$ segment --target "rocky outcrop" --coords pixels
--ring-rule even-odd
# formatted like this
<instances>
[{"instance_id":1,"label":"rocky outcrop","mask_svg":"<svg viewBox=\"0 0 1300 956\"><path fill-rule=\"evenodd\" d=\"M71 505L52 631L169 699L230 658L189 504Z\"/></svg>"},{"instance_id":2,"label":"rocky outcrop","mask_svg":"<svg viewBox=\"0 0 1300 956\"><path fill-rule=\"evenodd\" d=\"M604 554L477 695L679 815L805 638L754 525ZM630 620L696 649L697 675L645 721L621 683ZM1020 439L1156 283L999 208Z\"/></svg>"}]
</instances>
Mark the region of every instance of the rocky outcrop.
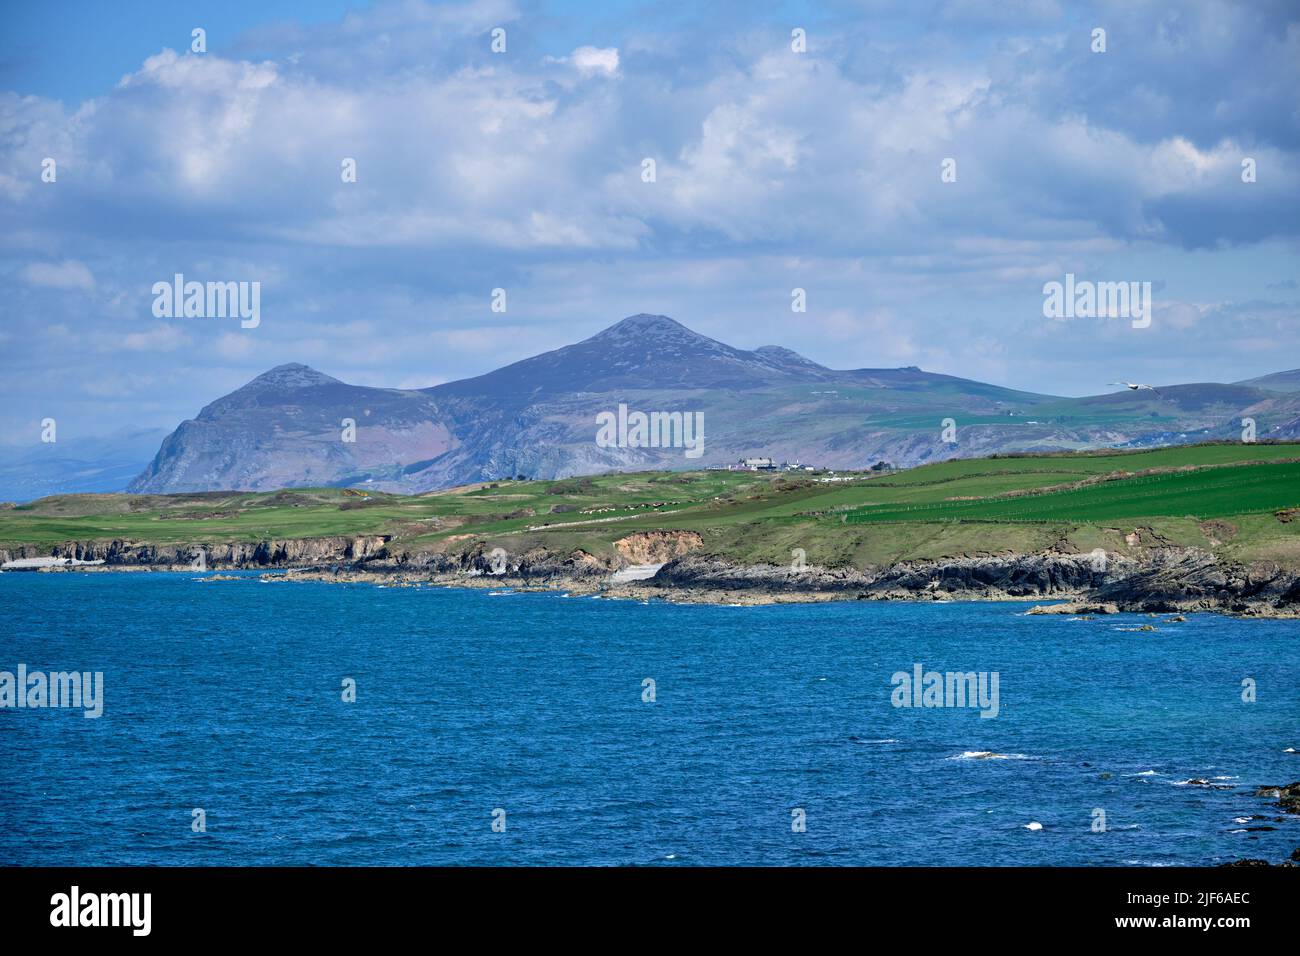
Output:
<instances>
[{"instance_id":1,"label":"rocky outcrop","mask_svg":"<svg viewBox=\"0 0 1300 956\"><path fill-rule=\"evenodd\" d=\"M0 561L36 557L64 557L87 561L102 560L109 566L192 566L201 556L205 567L249 568L361 562L382 554L389 538L383 535L355 537L323 537L243 542L201 542L162 545L138 543L120 539L111 541L68 542L46 547L28 545L0 552Z\"/></svg>"},{"instance_id":2,"label":"rocky outcrop","mask_svg":"<svg viewBox=\"0 0 1300 956\"><path fill-rule=\"evenodd\" d=\"M1070 601L1063 604L1046 605L1033 607L1027 613L1033 615L1100 615L1117 614L1120 610L1117 604L1109 603L1100 603L1085 601Z\"/></svg>"},{"instance_id":3,"label":"rocky outcrop","mask_svg":"<svg viewBox=\"0 0 1300 956\"><path fill-rule=\"evenodd\" d=\"M598 558L580 549L564 554L536 548L519 553L512 553L502 548L489 548L480 542L465 551L385 551L368 560L356 564L356 568L371 572L396 572L440 576L490 577L530 582L600 580L616 569L616 562Z\"/></svg>"},{"instance_id":4,"label":"rocky outcrop","mask_svg":"<svg viewBox=\"0 0 1300 956\"><path fill-rule=\"evenodd\" d=\"M1212 554L1196 549L1155 549L1132 572L1098 587L1089 597L1098 601L1115 603L1124 610L1155 612L1182 610L1229 610L1243 614L1261 606L1300 609L1300 576L1273 563L1263 562L1243 566L1218 561Z\"/></svg>"},{"instance_id":5,"label":"rocky outcrop","mask_svg":"<svg viewBox=\"0 0 1300 956\"><path fill-rule=\"evenodd\" d=\"M662 564L690 553L701 547L703 543L702 535L692 531L672 531L656 530L630 534L614 542L617 551L631 564Z\"/></svg>"},{"instance_id":6,"label":"rocky outcrop","mask_svg":"<svg viewBox=\"0 0 1300 956\"><path fill-rule=\"evenodd\" d=\"M1118 555L1048 553L958 558L932 561L903 562L876 569L736 565L713 556L692 554L670 561L646 584L666 590L707 591L854 596L864 599L1001 599L1056 598L1069 602L1057 607L1034 608L1035 613L1116 613L1120 611L1163 612L1198 610L1272 616L1300 616L1300 574L1266 563L1244 566L1218 562L1211 554L1195 549L1154 549L1137 558Z\"/></svg>"},{"instance_id":7,"label":"rocky outcrop","mask_svg":"<svg viewBox=\"0 0 1300 956\"><path fill-rule=\"evenodd\" d=\"M1300 814L1300 780L1287 785L1274 786L1266 785L1258 788L1255 792L1255 796L1272 798L1277 800L1277 806L1287 813L1294 814Z\"/></svg>"},{"instance_id":8,"label":"rocky outcrop","mask_svg":"<svg viewBox=\"0 0 1300 956\"><path fill-rule=\"evenodd\" d=\"M666 589L695 589L741 591L749 590L785 593L808 592L855 592L866 588L872 579L869 575L851 568L828 569L810 566L802 569L771 564L751 565L737 565L714 557L693 555L670 560L647 584Z\"/></svg>"},{"instance_id":9,"label":"rocky outcrop","mask_svg":"<svg viewBox=\"0 0 1300 956\"><path fill-rule=\"evenodd\" d=\"M1079 593L1104 581L1107 573L1096 569L1097 561L1090 555L1050 554L968 558L926 562L902 562L876 570L766 565L737 566L716 558L689 556L670 561L656 576L653 583L668 587L708 587L738 590L757 588L779 591L858 591L865 597L907 597L925 595L951 597L1024 597Z\"/></svg>"}]
</instances>

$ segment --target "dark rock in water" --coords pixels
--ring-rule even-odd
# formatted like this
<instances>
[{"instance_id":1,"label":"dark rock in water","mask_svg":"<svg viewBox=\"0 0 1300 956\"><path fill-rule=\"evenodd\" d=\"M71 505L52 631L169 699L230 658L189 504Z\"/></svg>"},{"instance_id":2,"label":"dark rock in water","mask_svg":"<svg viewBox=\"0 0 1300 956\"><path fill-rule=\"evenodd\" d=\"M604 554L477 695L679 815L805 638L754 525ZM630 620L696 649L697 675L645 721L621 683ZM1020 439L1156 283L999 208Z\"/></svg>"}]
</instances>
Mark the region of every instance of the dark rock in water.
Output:
<instances>
[{"instance_id":1,"label":"dark rock in water","mask_svg":"<svg viewBox=\"0 0 1300 956\"><path fill-rule=\"evenodd\" d=\"M1261 786L1256 790L1254 795L1258 797L1267 797L1277 799L1277 806L1281 807L1286 813L1295 814L1300 814L1300 780L1287 785L1277 786Z\"/></svg>"},{"instance_id":2,"label":"dark rock in water","mask_svg":"<svg viewBox=\"0 0 1300 956\"><path fill-rule=\"evenodd\" d=\"M1284 793L1279 803L1287 813L1296 814L1300 814L1300 783L1292 784Z\"/></svg>"},{"instance_id":3,"label":"dark rock in water","mask_svg":"<svg viewBox=\"0 0 1300 956\"><path fill-rule=\"evenodd\" d=\"M1252 858L1221 864L1218 866L1231 867L1247 867L1272 866L1268 861ZM1300 847L1293 851L1288 859L1278 864L1278 866L1285 867L1294 867L1300 863Z\"/></svg>"},{"instance_id":4,"label":"dark rock in water","mask_svg":"<svg viewBox=\"0 0 1300 956\"><path fill-rule=\"evenodd\" d=\"M1110 772L1103 772L1099 774L1099 779L1108 780L1113 778L1113 774Z\"/></svg>"}]
</instances>

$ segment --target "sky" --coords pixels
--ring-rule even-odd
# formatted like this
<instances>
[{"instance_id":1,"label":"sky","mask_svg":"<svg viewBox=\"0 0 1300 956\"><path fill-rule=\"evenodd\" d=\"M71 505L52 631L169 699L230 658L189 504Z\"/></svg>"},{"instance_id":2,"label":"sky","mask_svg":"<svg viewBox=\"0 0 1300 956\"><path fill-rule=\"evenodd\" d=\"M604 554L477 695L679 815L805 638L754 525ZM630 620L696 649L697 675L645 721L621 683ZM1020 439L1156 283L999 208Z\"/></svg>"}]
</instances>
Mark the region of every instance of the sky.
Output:
<instances>
[{"instance_id":1,"label":"sky","mask_svg":"<svg viewBox=\"0 0 1300 956\"><path fill-rule=\"evenodd\" d=\"M65 437L172 426L272 366L299 361L351 383L416 389L477 374L589 336L631 313L661 313L736 347L785 346L833 368L911 366L1055 395L1102 394L1114 380L1160 383L1237 380L1300 366L1300 8L1294 2L1067 3L1050 0L871 0L819 3L457 2L315 0L0 3L0 446L36 443L49 416ZM1145 328L1119 317L1045 317L1045 283L1150 282L1153 315ZM257 326L230 317L158 315L154 286L180 272L188 281L260 283ZM807 311L792 311L792 290L803 289Z\"/></svg>"}]
</instances>

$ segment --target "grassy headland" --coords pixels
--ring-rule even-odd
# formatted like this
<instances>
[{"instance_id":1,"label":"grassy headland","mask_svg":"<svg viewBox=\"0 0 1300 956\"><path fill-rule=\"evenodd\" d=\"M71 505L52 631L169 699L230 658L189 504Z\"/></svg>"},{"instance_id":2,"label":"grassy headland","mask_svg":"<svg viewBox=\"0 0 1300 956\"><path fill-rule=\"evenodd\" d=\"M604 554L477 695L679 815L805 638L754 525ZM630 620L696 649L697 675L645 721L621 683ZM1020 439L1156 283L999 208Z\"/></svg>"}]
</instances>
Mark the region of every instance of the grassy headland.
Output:
<instances>
[{"instance_id":1,"label":"grassy headland","mask_svg":"<svg viewBox=\"0 0 1300 956\"><path fill-rule=\"evenodd\" d=\"M1266 560L1300 568L1300 504L1300 443L1187 445L1136 452L1069 453L952 460L898 472L825 474L706 471L617 474L546 481L498 481L410 497L337 488L301 488L268 493L218 492L165 495L60 495L0 511L0 549L47 548L70 542L128 541L162 546L378 535L410 552L502 547L513 554L534 548L614 557L617 541L637 531L696 532L708 554L739 564L789 564L793 550L802 548L810 565L859 568L905 561L1056 550L1086 552L1098 547L1121 550L1155 546L1197 547L1236 561Z\"/></svg>"}]
</instances>

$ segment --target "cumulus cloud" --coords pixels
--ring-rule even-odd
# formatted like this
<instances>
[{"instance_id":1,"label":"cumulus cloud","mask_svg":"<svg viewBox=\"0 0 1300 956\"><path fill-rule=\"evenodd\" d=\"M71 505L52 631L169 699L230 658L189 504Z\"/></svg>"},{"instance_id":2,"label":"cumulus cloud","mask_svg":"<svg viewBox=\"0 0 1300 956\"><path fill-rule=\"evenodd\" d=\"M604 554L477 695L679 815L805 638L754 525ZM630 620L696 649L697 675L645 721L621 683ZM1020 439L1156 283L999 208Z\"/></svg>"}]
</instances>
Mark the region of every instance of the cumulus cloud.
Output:
<instances>
[{"instance_id":1,"label":"cumulus cloud","mask_svg":"<svg viewBox=\"0 0 1300 956\"><path fill-rule=\"evenodd\" d=\"M986 4L951 0L877 0L868 18L843 16L808 25L808 53L791 51L788 24L700 8L686 25L637 22L621 36L548 50L540 39L548 22L505 0L447 5L404 0L353 12L336 22L264 25L219 54L160 50L90 101L66 106L42 97L0 93L0 212L5 218L0 293L9 294L14 362L53 362L25 345L46 315L79 329L88 319L57 298L71 289L101 299L93 319L112 347L147 363L167 350L222 369L182 380L194 407L214 397L196 391L279 362L349 354L358 375L372 381L451 380L575 340L631 312L662 311L736 345L785 344L832 365L903 363L1034 387L1088 389L1088 372L1050 374L1045 363L1114 346L1115 330L1042 328L1041 284L1064 275L1165 282L1151 337L1126 344L1147 359L1203 353L1253 364L1255 336L1213 330L1255 301L1254 321L1296 330L1296 308L1284 285L1300 235L1300 15L1283 3L1157 5L1101 2L1066 16L1054 0ZM262 323L254 337L219 325L149 324L149 287L177 272L207 280L263 282ZM487 309L491 289L510 290L510 325ZM788 307L791 287L807 288L810 311L795 323ZM1090 52L1091 24L1106 24L1108 52ZM507 29L508 52L491 53L490 30ZM58 182L40 181L43 158L57 158ZM944 159L955 161L956 182L940 180ZM1243 159L1255 161L1256 181L1242 181ZM645 158L656 161L655 181L642 179ZM1218 295L1201 287L1220 267ZM355 183L341 177L344 160L355 162Z\"/></svg>"},{"instance_id":2,"label":"cumulus cloud","mask_svg":"<svg viewBox=\"0 0 1300 956\"><path fill-rule=\"evenodd\" d=\"M583 75L600 75L612 76L618 74L619 62L619 52L617 48L598 48L590 46L582 46L575 49L569 57L559 58L557 62L569 62Z\"/></svg>"}]
</instances>

